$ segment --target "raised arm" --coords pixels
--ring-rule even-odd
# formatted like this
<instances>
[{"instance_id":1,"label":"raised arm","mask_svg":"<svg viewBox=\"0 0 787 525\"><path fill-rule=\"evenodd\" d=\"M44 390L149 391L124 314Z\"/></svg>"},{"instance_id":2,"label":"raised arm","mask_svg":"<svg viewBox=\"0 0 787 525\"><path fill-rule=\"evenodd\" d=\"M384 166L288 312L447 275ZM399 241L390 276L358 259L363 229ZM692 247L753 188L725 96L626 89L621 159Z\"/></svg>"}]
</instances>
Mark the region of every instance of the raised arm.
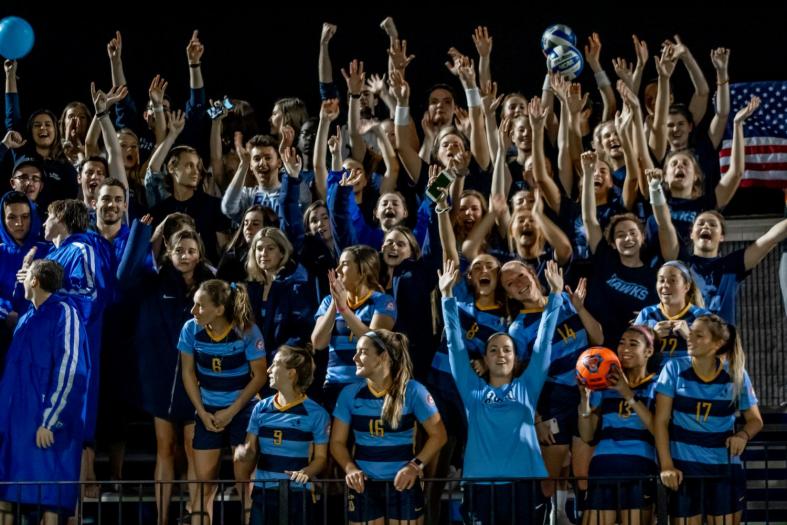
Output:
<instances>
[{"instance_id":1,"label":"raised arm","mask_svg":"<svg viewBox=\"0 0 787 525\"><path fill-rule=\"evenodd\" d=\"M641 169L639 163L634 140L634 112L640 111L638 106L632 107L627 98L623 98L623 109L616 113L614 121L616 130L624 153L624 162L626 169L626 174L623 185L622 192L622 201L625 209L631 211L634 207L636 203L638 195L638 182ZM623 81L618 81L619 87L624 90L630 91Z\"/></svg>"},{"instance_id":2,"label":"raised arm","mask_svg":"<svg viewBox=\"0 0 787 525\"><path fill-rule=\"evenodd\" d=\"M551 346L563 301L562 289L564 284L563 271L555 261L548 261L544 274L549 284L550 292L546 305L542 313L530 361L524 373L520 376L525 383L530 399L537 399L546 378L551 359Z\"/></svg>"},{"instance_id":3,"label":"raised arm","mask_svg":"<svg viewBox=\"0 0 787 525\"><path fill-rule=\"evenodd\" d=\"M190 89L195 90L204 88L204 82L201 67L201 61L204 51L204 47L199 39L198 30L194 30L186 49L189 68L189 81Z\"/></svg>"},{"instance_id":4,"label":"raised arm","mask_svg":"<svg viewBox=\"0 0 787 525\"><path fill-rule=\"evenodd\" d=\"M223 120L228 116L228 110L221 104L221 113L215 118L211 118L210 139L209 147L210 153L210 161L211 171L214 179L220 187L224 187L224 179L225 175L223 153L222 135L223 131ZM209 105L213 106L213 101L211 100Z\"/></svg>"},{"instance_id":5,"label":"raised arm","mask_svg":"<svg viewBox=\"0 0 787 525\"><path fill-rule=\"evenodd\" d=\"M179 110L172 112L169 123L168 132L165 138L156 148L151 156L148 166L144 182L146 190L148 205L153 206L167 197L169 193L164 187L164 183L162 175L163 166L167 156L175 141L182 131L185 125L185 116L183 112Z\"/></svg>"},{"instance_id":6,"label":"raised arm","mask_svg":"<svg viewBox=\"0 0 787 525\"><path fill-rule=\"evenodd\" d=\"M705 115L707 109L709 94L709 87L700 67L687 46L681 40L677 33L674 37L674 42L665 41L674 46L675 52L675 56L681 60L685 66L695 89L689 104L689 109L693 117L694 123L700 123Z\"/></svg>"},{"instance_id":7,"label":"raised arm","mask_svg":"<svg viewBox=\"0 0 787 525\"><path fill-rule=\"evenodd\" d=\"M581 212L589 249L591 253L595 253L598 245L603 236L603 232L597 217L597 211L595 193L593 181L593 174L597 160L597 154L593 151L586 151L581 156L582 173L581 182Z\"/></svg>"},{"instance_id":8,"label":"raised arm","mask_svg":"<svg viewBox=\"0 0 787 525\"><path fill-rule=\"evenodd\" d=\"M404 167L414 184L419 181L422 164L422 160L419 155L417 141L415 137L415 128L411 118L409 105L410 91L409 85L399 71L392 71L390 75L391 88L396 102L396 106L394 118L396 143L396 149Z\"/></svg>"},{"instance_id":9,"label":"raised arm","mask_svg":"<svg viewBox=\"0 0 787 525\"><path fill-rule=\"evenodd\" d=\"M512 182L511 175L506 162L506 151L512 146L511 133L513 123L509 117L503 117L496 134L496 141L498 145L495 154L495 158L491 190L493 195L499 193L507 196L509 192Z\"/></svg>"},{"instance_id":10,"label":"raised arm","mask_svg":"<svg viewBox=\"0 0 787 525\"><path fill-rule=\"evenodd\" d=\"M394 115L396 105L396 101L393 96L389 91L386 84L386 75L381 76L376 74L371 74L366 82L366 87L373 95L378 97L385 105L390 115Z\"/></svg>"},{"instance_id":11,"label":"raised arm","mask_svg":"<svg viewBox=\"0 0 787 525\"><path fill-rule=\"evenodd\" d=\"M656 159L660 161L664 158L667 150L667 120L671 96L670 83L670 78L674 71L677 59L673 45L665 45L663 49L660 57L654 57L658 76L657 91L652 128L649 139L649 147Z\"/></svg>"},{"instance_id":12,"label":"raised arm","mask_svg":"<svg viewBox=\"0 0 787 525\"><path fill-rule=\"evenodd\" d=\"M118 87L127 85L127 83L124 72L121 53L122 53L122 37L120 31L116 31L115 36L107 45L107 51L110 62L112 81L112 87Z\"/></svg>"},{"instance_id":13,"label":"raised arm","mask_svg":"<svg viewBox=\"0 0 787 525\"><path fill-rule=\"evenodd\" d=\"M442 307L450 368L460 394L465 402L472 400L472 388L479 386L481 380L472 367L469 355L464 344L463 335L457 303L452 294L453 286L460 277L458 268L452 260L446 260L443 264L443 271L438 271L439 279L438 284L442 297Z\"/></svg>"},{"instance_id":14,"label":"raised arm","mask_svg":"<svg viewBox=\"0 0 787 525\"><path fill-rule=\"evenodd\" d=\"M106 94L100 90L96 90L95 83L91 83L91 94L95 111L95 119L99 122L104 143L108 153L109 175L110 176L120 181L128 191L128 182L125 169L121 147L115 130L109 115L109 109L120 100L128 95L128 90L124 85L117 87L112 87L110 91Z\"/></svg>"},{"instance_id":15,"label":"raised arm","mask_svg":"<svg viewBox=\"0 0 787 525\"><path fill-rule=\"evenodd\" d=\"M17 61L13 60L4 60L5 84L5 124L6 130L14 130L21 133L23 128L17 82Z\"/></svg>"},{"instance_id":16,"label":"raised arm","mask_svg":"<svg viewBox=\"0 0 787 525\"><path fill-rule=\"evenodd\" d=\"M459 254L457 248L455 235L451 221L452 209L447 203L447 197L444 192L435 209L437 215L440 241L442 246L443 256L443 260L451 260L457 269L459 266ZM435 170L435 175L439 170L437 166L430 166L430 172Z\"/></svg>"},{"instance_id":17,"label":"raised arm","mask_svg":"<svg viewBox=\"0 0 787 525\"><path fill-rule=\"evenodd\" d=\"M547 171L546 158L544 152L544 132L547 113L546 109L542 106L541 101L538 97L533 97L529 103L528 107L529 119L533 135L532 145L533 169L533 173L536 184L547 204L554 211L559 213L561 202L561 196L559 188Z\"/></svg>"},{"instance_id":18,"label":"raised arm","mask_svg":"<svg viewBox=\"0 0 787 525\"><path fill-rule=\"evenodd\" d=\"M160 144L165 139L167 132L167 120L164 115L163 101L168 82L163 79L160 75L156 75L152 80L149 89L149 99L153 108L153 120L154 124L153 128L156 144Z\"/></svg>"},{"instance_id":19,"label":"raised arm","mask_svg":"<svg viewBox=\"0 0 787 525\"><path fill-rule=\"evenodd\" d=\"M376 140L378 148L381 153L386 170L380 185L380 194L396 191L400 167L394 148L378 121L364 121L360 129L362 134L367 133L372 133Z\"/></svg>"},{"instance_id":20,"label":"raised arm","mask_svg":"<svg viewBox=\"0 0 787 525\"><path fill-rule=\"evenodd\" d=\"M787 219L784 219L773 226L763 235L757 239L745 249L744 256L744 263L746 270L751 270L759 264L770 251L787 238Z\"/></svg>"},{"instance_id":21,"label":"raised arm","mask_svg":"<svg viewBox=\"0 0 787 525\"><path fill-rule=\"evenodd\" d=\"M498 84L490 81L481 85L480 93L482 98L482 105L487 143L491 159L493 162L497 155L499 147L498 127L496 116L496 111L505 95L498 95Z\"/></svg>"},{"instance_id":22,"label":"raised arm","mask_svg":"<svg viewBox=\"0 0 787 525\"><path fill-rule=\"evenodd\" d=\"M490 201L490 209L473 228L465 240L462 245L462 252L466 259L471 261L481 253L481 249L495 224L500 221L500 217L505 215L508 211L506 200L504 196L496 193Z\"/></svg>"},{"instance_id":23,"label":"raised arm","mask_svg":"<svg viewBox=\"0 0 787 525\"><path fill-rule=\"evenodd\" d=\"M729 49L723 48L719 48L711 50L711 58L716 74L716 94L715 113L709 127L708 134L712 144L717 150L721 142L723 137L731 107L730 100L730 92L728 68L729 60Z\"/></svg>"},{"instance_id":24,"label":"raised arm","mask_svg":"<svg viewBox=\"0 0 787 525\"><path fill-rule=\"evenodd\" d=\"M584 47L586 61L591 68L594 74L597 86L601 95L603 103L603 109L602 122L610 120L617 110L615 95L609 78L601 65L600 60L601 43L600 36L594 32L588 39L588 44Z\"/></svg>"},{"instance_id":25,"label":"raised arm","mask_svg":"<svg viewBox=\"0 0 787 525\"><path fill-rule=\"evenodd\" d=\"M244 146L242 133L238 131L234 135L235 151L239 158L239 164L233 177L226 189L221 201L221 209L223 214L232 219L237 218L245 211L240 209L240 203L242 192L247 175L250 168L251 155L249 150Z\"/></svg>"},{"instance_id":26,"label":"raised arm","mask_svg":"<svg viewBox=\"0 0 787 525\"><path fill-rule=\"evenodd\" d=\"M493 39L490 35L486 26L479 26L475 28L472 38L479 56L479 63L478 67L479 75L479 85L484 86L491 82L491 64L490 60L493 43Z\"/></svg>"},{"instance_id":27,"label":"raised arm","mask_svg":"<svg viewBox=\"0 0 787 525\"><path fill-rule=\"evenodd\" d=\"M359 162L363 162L366 152L366 144L362 136L359 128L361 119L360 114L360 97L365 82L364 63L355 59L349 65L349 73L342 67L341 72L346 81L347 85L349 100L348 127L349 136L350 156L355 160Z\"/></svg>"},{"instance_id":28,"label":"raised arm","mask_svg":"<svg viewBox=\"0 0 787 525\"><path fill-rule=\"evenodd\" d=\"M601 325L589 311L585 308L584 304L587 293L587 279L583 277L579 281L575 290L573 290L568 286L566 286L566 291L569 296L572 305L576 311L587 333L590 345L599 345L603 343L603 329Z\"/></svg>"},{"instance_id":29,"label":"raised arm","mask_svg":"<svg viewBox=\"0 0 787 525\"><path fill-rule=\"evenodd\" d=\"M717 208L721 209L727 205L734 195L739 185L744 173L745 167L745 154L744 131L743 127L745 120L755 112L760 107L760 97L753 96L747 105L738 111L734 117L733 134L730 162L728 169L719 182L715 190L717 204Z\"/></svg>"},{"instance_id":30,"label":"raised arm","mask_svg":"<svg viewBox=\"0 0 787 525\"><path fill-rule=\"evenodd\" d=\"M646 169L645 172L648 182L650 196L650 200L655 220L658 226L659 244L663 260L674 260L678 258L679 254L679 238L673 224L669 207L667 203L663 188L663 183L664 179L662 169Z\"/></svg>"},{"instance_id":31,"label":"raised arm","mask_svg":"<svg viewBox=\"0 0 787 525\"><path fill-rule=\"evenodd\" d=\"M318 59L318 77L322 92L324 86L333 85L332 63L330 55L329 44L335 34L337 29L336 25L325 22L322 26L320 41L320 47Z\"/></svg>"},{"instance_id":32,"label":"raised arm","mask_svg":"<svg viewBox=\"0 0 787 525\"><path fill-rule=\"evenodd\" d=\"M543 202L537 193L536 198L532 211L533 218L541 229L545 240L553 249L558 264L564 266L570 262L573 251L570 241L566 235L543 211Z\"/></svg>"},{"instance_id":33,"label":"raised arm","mask_svg":"<svg viewBox=\"0 0 787 525\"><path fill-rule=\"evenodd\" d=\"M480 92L477 86L474 61L464 57L454 62L454 67L449 67L450 71L459 77L466 94L470 121L470 145L473 156L480 167L485 170L489 168L490 160L489 149L484 126L484 117Z\"/></svg>"},{"instance_id":34,"label":"raised arm","mask_svg":"<svg viewBox=\"0 0 787 525\"><path fill-rule=\"evenodd\" d=\"M319 198L326 201L327 195L327 184L328 172L326 164L327 156L327 144L331 123L339 116L339 104L338 99L329 99L322 102L319 119L318 127L315 139L313 158L313 166L315 174L315 185Z\"/></svg>"}]
</instances>

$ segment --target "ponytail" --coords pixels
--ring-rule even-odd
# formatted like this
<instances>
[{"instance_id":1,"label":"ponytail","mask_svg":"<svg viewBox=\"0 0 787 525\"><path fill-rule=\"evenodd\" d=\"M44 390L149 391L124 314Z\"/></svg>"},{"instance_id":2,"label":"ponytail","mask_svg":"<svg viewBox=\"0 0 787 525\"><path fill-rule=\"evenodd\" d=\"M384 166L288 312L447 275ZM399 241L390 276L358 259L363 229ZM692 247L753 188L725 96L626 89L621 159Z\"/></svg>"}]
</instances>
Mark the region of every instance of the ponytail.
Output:
<instances>
[{"instance_id":1,"label":"ponytail","mask_svg":"<svg viewBox=\"0 0 787 525\"><path fill-rule=\"evenodd\" d=\"M405 334L382 329L368 331L364 336L368 337L377 348L379 353L386 352L389 357L392 384L386 393L382 410L381 419L395 430L399 427L404 409L407 385L412 376L412 364L409 352L409 341Z\"/></svg>"},{"instance_id":2,"label":"ponytail","mask_svg":"<svg viewBox=\"0 0 787 525\"><path fill-rule=\"evenodd\" d=\"M219 306L224 306L224 316L227 321L234 324L244 332L250 329L254 321L253 311L248 293L245 286L234 282L230 283L217 279L212 279L202 283L200 289L209 296L214 305Z\"/></svg>"},{"instance_id":3,"label":"ponytail","mask_svg":"<svg viewBox=\"0 0 787 525\"><path fill-rule=\"evenodd\" d=\"M729 373L733 382L733 394L731 402L736 403L743 387L743 379L745 368L745 355L742 348L740 338L734 325L729 324L720 317L714 314L699 316L696 320L705 322L711 334L712 338L716 341L722 341L722 344L715 355L726 355L729 367Z\"/></svg>"}]
</instances>

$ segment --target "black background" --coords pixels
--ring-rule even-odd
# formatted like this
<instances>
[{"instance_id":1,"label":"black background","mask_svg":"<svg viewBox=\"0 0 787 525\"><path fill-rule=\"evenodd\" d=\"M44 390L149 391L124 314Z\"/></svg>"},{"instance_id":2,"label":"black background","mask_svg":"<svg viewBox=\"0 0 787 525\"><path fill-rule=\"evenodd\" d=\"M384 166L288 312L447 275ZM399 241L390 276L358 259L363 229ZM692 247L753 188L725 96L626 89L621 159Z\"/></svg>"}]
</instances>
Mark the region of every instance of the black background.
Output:
<instances>
[{"instance_id":1,"label":"black background","mask_svg":"<svg viewBox=\"0 0 787 525\"><path fill-rule=\"evenodd\" d=\"M248 100L255 106L263 128L275 99L285 96L298 96L306 100L312 114L318 113L317 56L322 21L339 25L331 46L335 78L344 92L344 82L339 71L354 57L364 60L367 71L382 73L386 67L387 38L377 24L388 14L393 17L415 60L407 70L415 114L428 86L438 81L459 85L442 64L451 45L471 56L477 55L471 37L475 25L487 25L493 38L492 73L502 92L521 91L529 96L539 92L545 69L539 43L542 31L554 22L572 26L583 44L592 30L600 33L602 41L601 62L611 79L616 78L610 61L617 55L633 60L632 32L648 42L651 55L643 80L656 76L652 58L664 38L681 35L706 74L712 91L716 80L708 55L714 46L730 47L730 81L787 80L787 5L737 2L724 9L721 2L694 5L687 2L589 2L575 5L564 2L516 3L479 2L474 4L447 3L381 4L336 2L331 6L314 6L295 0L274 5L227 2L176 3L126 2L46 4L29 2L2 2L0 17L15 15L27 19L35 29L36 41L31 54L20 60L18 75L24 115L34 108L47 107L58 113L71 100L89 101L90 80L107 90L111 81L106 45L116 29L122 31L124 67L132 96L142 105L150 79L159 72L169 81L168 95L180 106L188 95L188 73L185 48L193 30L198 28L205 51L202 68L208 97L229 96ZM727 211L737 214L755 209L745 204L757 201L756 211L782 213L783 197L780 191L761 192L742 191ZM692 89L684 67L679 67L673 77L676 101L688 101ZM595 88L588 66L580 79L587 88Z\"/></svg>"}]
</instances>

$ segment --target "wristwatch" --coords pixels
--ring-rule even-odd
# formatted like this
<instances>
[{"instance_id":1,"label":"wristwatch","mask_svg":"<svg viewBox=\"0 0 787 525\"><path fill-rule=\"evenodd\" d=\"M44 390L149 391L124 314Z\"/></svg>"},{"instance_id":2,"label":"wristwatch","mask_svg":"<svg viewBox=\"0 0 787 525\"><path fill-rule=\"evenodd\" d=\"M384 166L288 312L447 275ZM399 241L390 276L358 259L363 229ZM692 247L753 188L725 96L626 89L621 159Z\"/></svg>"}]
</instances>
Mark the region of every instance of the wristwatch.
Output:
<instances>
[{"instance_id":1,"label":"wristwatch","mask_svg":"<svg viewBox=\"0 0 787 525\"><path fill-rule=\"evenodd\" d=\"M418 457L414 457L414 458L410 460L410 463L414 464L418 469L422 471L424 467L424 463Z\"/></svg>"}]
</instances>

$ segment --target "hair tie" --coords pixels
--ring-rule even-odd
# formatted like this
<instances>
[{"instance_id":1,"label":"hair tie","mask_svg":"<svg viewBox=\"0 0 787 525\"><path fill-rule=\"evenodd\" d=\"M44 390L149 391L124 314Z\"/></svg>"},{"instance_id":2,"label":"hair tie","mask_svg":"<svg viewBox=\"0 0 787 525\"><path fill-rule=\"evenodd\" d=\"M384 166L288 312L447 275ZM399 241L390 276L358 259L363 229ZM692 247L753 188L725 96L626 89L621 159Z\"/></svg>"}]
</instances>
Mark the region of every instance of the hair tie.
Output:
<instances>
[{"instance_id":1,"label":"hair tie","mask_svg":"<svg viewBox=\"0 0 787 525\"><path fill-rule=\"evenodd\" d=\"M235 282L231 282L229 285L230 289L234 291L238 290L237 289L237 283Z\"/></svg>"},{"instance_id":2,"label":"hair tie","mask_svg":"<svg viewBox=\"0 0 787 525\"><path fill-rule=\"evenodd\" d=\"M672 267L678 269L684 277L686 281L690 283L694 282L694 280L690 270L685 264L680 261L676 260L672 260L667 262L663 264L663 266Z\"/></svg>"},{"instance_id":3,"label":"hair tie","mask_svg":"<svg viewBox=\"0 0 787 525\"><path fill-rule=\"evenodd\" d=\"M651 331L648 328L641 325L632 324L625 330L635 331L643 336L650 347L654 347L654 338Z\"/></svg>"}]
</instances>

